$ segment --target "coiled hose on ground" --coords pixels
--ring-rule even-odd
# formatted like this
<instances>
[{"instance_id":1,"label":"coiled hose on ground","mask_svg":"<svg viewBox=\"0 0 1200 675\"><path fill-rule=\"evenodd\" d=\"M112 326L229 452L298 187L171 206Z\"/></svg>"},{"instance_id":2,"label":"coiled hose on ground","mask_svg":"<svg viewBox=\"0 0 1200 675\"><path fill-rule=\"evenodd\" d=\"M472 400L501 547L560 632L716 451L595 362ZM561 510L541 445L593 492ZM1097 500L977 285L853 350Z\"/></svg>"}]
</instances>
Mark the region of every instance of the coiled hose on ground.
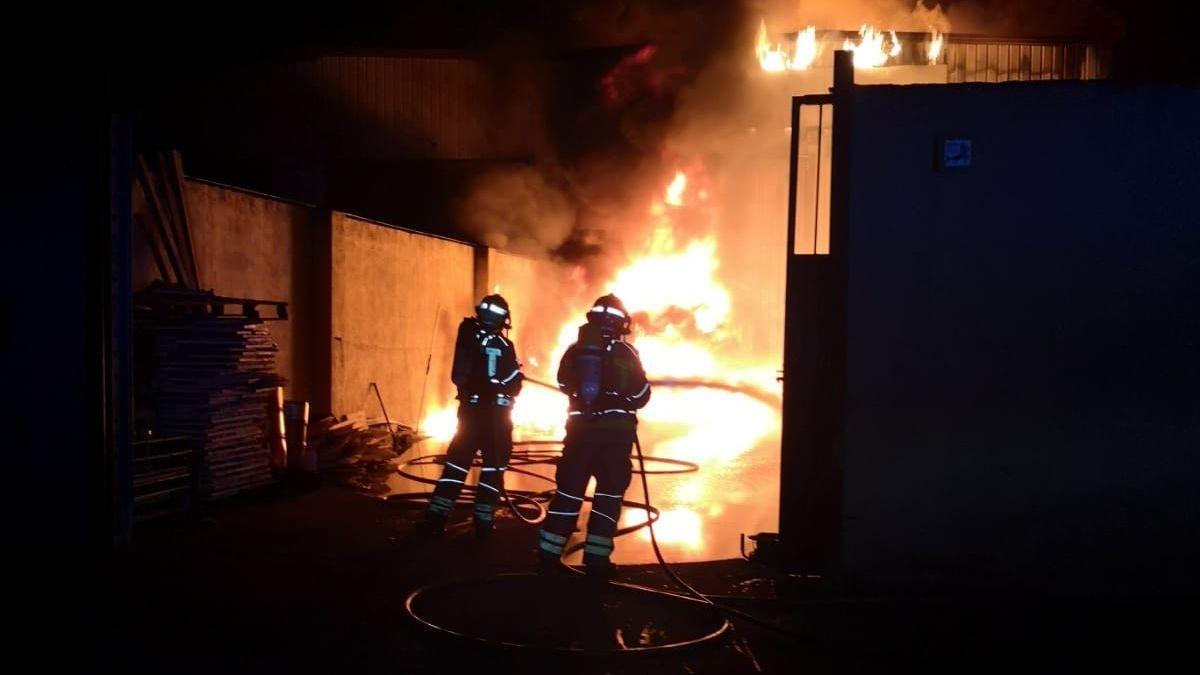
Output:
<instances>
[{"instance_id":1,"label":"coiled hose on ground","mask_svg":"<svg viewBox=\"0 0 1200 675\"><path fill-rule=\"evenodd\" d=\"M596 654L641 653L693 646L710 641L728 632L756 669L761 670L747 644L734 632L730 617L749 622L792 640L807 640L804 636L769 621L717 601L729 597L701 593L681 578L664 557L658 543L654 525L660 514L650 499L647 475L695 472L699 465L686 461L644 455L639 438L635 437L635 447L639 463L633 472L639 475L643 488L644 504L624 499L621 508L630 507L645 510L648 518L644 522L618 529L614 537L624 536L648 526L653 551L660 566L684 595L624 582L608 582L623 589L651 594L677 601L700 603L727 617L718 628L699 638L671 644L600 651L559 648L552 651ZM553 478L531 470L526 467L542 464L554 464L561 455L549 447L561 446L561 441L543 440L518 441L509 464L509 471L543 480L553 487ZM539 524L546 518L546 506L554 494L554 487L539 491L504 489L502 499L513 515L528 524ZM432 587L422 587L412 592L406 600L405 607L410 616L425 625L440 631L479 642L494 643L485 636L468 636L430 622L413 613L414 600ZM409 472L410 467L441 464L446 455L428 455L398 466L398 473L405 478L431 485L437 481ZM424 502L429 498L427 492L412 492L389 496L393 500ZM542 649L546 647L507 642L493 642L499 646ZM472 486L465 486L459 498L464 501L473 499L474 493ZM672 467L656 471L647 470L646 462L658 462ZM564 550L563 557L569 556L583 547L583 542L577 542ZM676 381L671 385L705 387L708 383ZM582 576L583 572L564 564L564 568ZM533 516L523 512L522 508L532 509Z\"/></svg>"}]
</instances>

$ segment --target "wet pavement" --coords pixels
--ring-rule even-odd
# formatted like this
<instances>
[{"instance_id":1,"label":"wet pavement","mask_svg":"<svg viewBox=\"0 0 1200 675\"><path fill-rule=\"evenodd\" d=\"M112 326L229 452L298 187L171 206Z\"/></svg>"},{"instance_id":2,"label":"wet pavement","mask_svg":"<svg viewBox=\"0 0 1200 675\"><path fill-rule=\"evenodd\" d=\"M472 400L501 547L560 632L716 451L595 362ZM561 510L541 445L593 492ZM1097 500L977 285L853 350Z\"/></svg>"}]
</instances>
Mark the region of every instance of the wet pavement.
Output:
<instances>
[{"instance_id":1,"label":"wet pavement","mask_svg":"<svg viewBox=\"0 0 1200 675\"><path fill-rule=\"evenodd\" d=\"M676 649L719 638L729 627L722 613L690 600L615 584L599 584L577 576L546 577L530 572L504 574L420 589L409 600L412 617L434 629L485 644L505 644L543 651L604 655L620 652ZM473 612L462 612L462 607L473 607Z\"/></svg>"},{"instance_id":2,"label":"wet pavement","mask_svg":"<svg viewBox=\"0 0 1200 675\"><path fill-rule=\"evenodd\" d=\"M639 430L646 455L651 502L661 513L654 530L665 558L677 562L696 562L740 558L741 535L777 531L779 490L779 432L772 433L746 448L734 448L726 452L699 450L677 441L679 434L662 423L643 422ZM643 528L617 540L613 560L622 564L655 563L648 530ZM511 472L506 479L507 489L532 491L553 490L554 467L549 464L523 468L545 476L545 480ZM387 483L391 493L429 492L430 486L397 475ZM646 512L636 507L625 507L619 525L625 527L645 523ZM644 503L643 487L636 473L625 497L628 502ZM443 453L446 444L427 441L411 452L416 456ZM679 474L680 466L655 462L654 456L695 464L698 470ZM436 479L440 473L436 466L415 466L408 470L427 479ZM584 528L591 504L587 504L580 515L579 528ZM478 467L474 468L467 483L478 481ZM535 446L545 451L559 451L558 446ZM575 564L582 555L578 553L567 561ZM635 454L632 460L635 470L639 465ZM594 488L594 480L588 487L589 495ZM459 510L471 508L460 503Z\"/></svg>"},{"instance_id":3,"label":"wet pavement","mask_svg":"<svg viewBox=\"0 0 1200 675\"><path fill-rule=\"evenodd\" d=\"M414 533L420 510L332 486L306 491L274 490L221 504L188 521L147 524L138 528L134 545L113 559L63 559L11 577L7 605L15 623L13 663L23 672L225 673L392 672L650 673L1041 672L1154 672L1191 669L1196 618L1187 598L1126 600L1107 598L1033 597L1016 590L999 596L923 597L866 597L835 594L833 589L739 560L679 564L678 573L705 593L722 594L721 601L792 632L786 638L735 617L736 633L676 651L638 655L577 656L473 642L433 631L405 614L403 601L418 587L448 583L449 594L431 605L431 613L507 639L539 637L548 643L611 646L692 634L705 626L700 614L642 597L624 598L532 578L537 530L504 515L491 539L477 540L467 521L456 520L445 536L431 540ZM673 587L658 566L622 566L619 580L661 589ZM479 585L481 581L512 573L523 576L519 585Z\"/></svg>"},{"instance_id":4,"label":"wet pavement","mask_svg":"<svg viewBox=\"0 0 1200 675\"><path fill-rule=\"evenodd\" d=\"M680 651L644 654L630 661L630 649L696 640L720 627L712 610L642 593L600 588L573 577L544 579L535 575L537 531L504 514L490 539L476 539L464 508L443 537L430 539L415 531L421 510L331 486L302 494L263 496L256 502L227 505L193 524L156 526L118 570L116 586L122 617L95 635L123 650L117 663L127 672L324 672L384 668L393 672L450 672L493 667L517 668L521 672L725 673L754 671L746 655L721 635ZM430 629L405 613L405 599L424 585L434 588L416 602L424 619L496 639L497 644L482 644ZM727 590L763 573L739 560L735 570L694 575L711 589ZM671 585L650 567L622 569L622 579L662 589ZM562 644L603 655L546 654L546 647ZM531 643L534 650L506 647L499 642ZM767 654L755 656L764 663L775 663Z\"/></svg>"}]
</instances>

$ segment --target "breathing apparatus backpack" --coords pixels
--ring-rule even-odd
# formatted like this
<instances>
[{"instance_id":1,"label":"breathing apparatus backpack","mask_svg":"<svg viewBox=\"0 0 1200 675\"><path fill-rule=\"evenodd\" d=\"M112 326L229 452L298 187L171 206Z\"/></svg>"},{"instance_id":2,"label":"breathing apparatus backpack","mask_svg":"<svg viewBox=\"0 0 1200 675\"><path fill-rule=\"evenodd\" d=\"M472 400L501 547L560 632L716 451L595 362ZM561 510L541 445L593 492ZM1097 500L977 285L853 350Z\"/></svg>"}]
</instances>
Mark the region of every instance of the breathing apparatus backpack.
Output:
<instances>
[{"instance_id":1,"label":"breathing apparatus backpack","mask_svg":"<svg viewBox=\"0 0 1200 675\"><path fill-rule=\"evenodd\" d=\"M608 342L597 325L585 324L579 330L577 361L576 365L580 383L580 397L586 409L591 409L599 399L604 390L605 358L607 354Z\"/></svg>"}]
</instances>

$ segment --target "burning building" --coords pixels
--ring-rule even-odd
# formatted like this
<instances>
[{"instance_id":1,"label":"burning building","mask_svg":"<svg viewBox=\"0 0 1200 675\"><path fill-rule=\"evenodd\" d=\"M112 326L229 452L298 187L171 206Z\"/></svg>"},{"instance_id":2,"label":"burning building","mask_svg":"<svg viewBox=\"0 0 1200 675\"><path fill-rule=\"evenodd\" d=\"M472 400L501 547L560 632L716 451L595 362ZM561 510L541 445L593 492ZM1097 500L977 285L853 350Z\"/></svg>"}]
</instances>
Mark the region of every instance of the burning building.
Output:
<instances>
[{"instance_id":1,"label":"burning building","mask_svg":"<svg viewBox=\"0 0 1200 675\"><path fill-rule=\"evenodd\" d=\"M648 478L663 550L700 589L754 596L739 608L779 619L806 640L800 647L739 630L740 642L621 664L629 670L940 670L973 664L1077 670L1185 659L1197 582L1198 310L1197 98L1193 22L1164 17L1151 3L1098 0L921 3L901 2L513 2L394 4L379 14L295 5L254 17L254 6L191 5L183 20L119 6L10 10L7 18L4 187L9 482L19 639L46 669L74 672L102 663L121 670L342 670L351 667L529 669L528 657L438 639L402 616L410 590L454 577L480 579L531 568L537 531L509 517L491 541L413 542L410 502L281 481L270 469L297 418L277 423L279 395L309 405L321 473L331 483L345 461L411 460L405 474L428 477L451 426L450 345L456 323L482 294L499 289L511 302L518 351L531 378L553 384L557 356L591 300L613 290L636 312L634 339L656 385L639 430L657 471ZM701 621L610 623L594 594L569 608L531 577L525 594L494 603L462 584L445 614L516 632L526 625L550 627L561 648L587 627L615 652ZM566 408L553 390L528 382L515 414L518 440L557 438ZM509 484L529 511L552 485L516 471ZM645 527L618 543L618 563L649 562ZM754 560L779 563L783 573L740 561L738 534L759 532ZM1121 6L1130 35L1114 34L1088 9ZM208 517L146 521L167 498ZM418 490L389 463L380 496ZM662 569L634 564L622 571L649 585ZM538 671L580 667L538 652ZM649 511L630 503L621 525L638 526ZM154 350L140 340L147 329L167 335ZM550 443L520 455L554 461ZM146 377L144 355L169 365Z\"/></svg>"},{"instance_id":2,"label":"burning building","mask_svg":"<svg viewBox=\"0 0 1200 675\"><path fill-rule=\"evenodd\" d=\"M833 83L834 52L850 51L859 83L883 85L1102 79L1108 74L1110 50L1104 41L998 38L958 31L942 12L907 12L885 25L865 10L861 18L844 11L821 25L801 15L777 33L775 20L734 11L734 31L706 22L702 36L658 32L661 42L627 45L628 36L598 38L594 50L567 52L553 59L488 60L469 53L323 54L211 76L158 102L160 117L195 121L162 133L178 137L196 172L217 181L191 183L207 279L231 292L288 299L304 327L279 326L281 364L295 391L321 413L383 415L381 390L393 414L443 444L455 430L455 406L447 377L452 326L476 295L498 290L514 303L514 336L530 377L553 384L556 365L592 297L617 292L636 315L636 343L659 390L644 415L643 438L658 455L702 463L703 471L664 481L668 509L660 528L675 558L698 559L736 555L739 533L777 530L786 269L789 149L794 125L787 112L791 96L826 93ZM800 117L798 209L815 217L812 232L794 238L796 253L827 251L833 113L818 105ZM513 411L519 440L560 438L567 408L557 391L529 386ZM285 242L302 269L232 251L221 229L234 220L258 231L254 237ZM289 206L223 187L222 180L301 201ZM250 134L247 119L272 117L285 106L287 124ZM343 211L328 219L303 201ZM629 509L627 524L646 517ZM412 488L397 478L393 490Z\"/></svg>"},{"instance_id":3,"label":"burning building","mask_svg":"<svg viewBox=\"0 0 1200 675\"><path fill-rule=\"evenodd\" d=\"M310 407L321 453L319 467L332 477L342 460L387 463L377 497L418 492L455 425L450 365L455 325L482 295L498 290L512 303L512 335L530 380L513 413L518 441L552 446L561 436L567 405L553 388L557 362L591 301L609 291L624 298L655 393L639 430L647 451L668 467L650 478L662 546L671 561L739 560L739 535L762 532L755 560L781 562L780 588L844 592L1010 589L1101 595L1195 593L1196 448L1196 140L1193 87L1141 82L1141 75L1195 82L1192 52L1148 66L1171 42L1142 25L1135 41L1110 32L1101 15L1036 12L1033 3L828 2L501 3L470 25L461 6L421 8L417 22L357 20L340 33L318 12L292 45L249 23L243 50L226 52L218 30L173 52L170 31L140 29L105 59L31 79L25 105L54 107L44 118L11 123L12 289L43 279L48 291L15 293L10 345L21 461L21 536L58 558L51 582L79 579L79 551L125 549L161 480L208 476L206 490L184 493L208 504L278 480L270 465L295 418L279 422L281 397ZM250 565L298 579L319 567L327 579L393 587L399 555L381 550L402 518L366 511L361 494L310 492L337 503L272 502L284 526L245 531L229 549L191 531L158 539L157 561L128 575L146 586L197 560L162 597L214 603L211 626L228 626L228 597L278 591L277 579L243 574ZM332 635L357 634L356 611L394 628L393 607L369 603L322 612ZM513 475L509 488L536 504L551 486L533 475ZM618 563L649 562L645 527L618 549ZM296 619L297 595L275 604L278 631ZM651 511L631 503L620 525L639 527ZM145 349L141 329L170 333L162 349ZM170 645L171 623L136 617ZM285 539L299 564L275 566ZM176 360L146 375L145 355ZM264 512L249 499L225 513ZM139 454L175 432L161 455ZM1035 11L1000 17L997 5Z\"/></svg>"}]
</instances>

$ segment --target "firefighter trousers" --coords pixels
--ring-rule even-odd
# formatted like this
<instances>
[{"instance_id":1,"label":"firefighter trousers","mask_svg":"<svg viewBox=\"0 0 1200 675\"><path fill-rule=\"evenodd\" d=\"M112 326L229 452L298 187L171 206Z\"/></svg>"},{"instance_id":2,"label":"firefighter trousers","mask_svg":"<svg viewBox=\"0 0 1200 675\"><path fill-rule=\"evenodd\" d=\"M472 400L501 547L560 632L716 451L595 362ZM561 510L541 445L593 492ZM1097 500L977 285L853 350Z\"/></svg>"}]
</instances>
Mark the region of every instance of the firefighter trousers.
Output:
<instances>
[{"instance_id":1,"label":"firefighter trousers","mask_svg":"<svg viewBox=\"0 0 1200 675\"><path fill-rule=\"evenodd\" d=\"M474 515L476 524L490 526L504 485L504 475L512 452L512 432L511 409L503 406L480 404L461 404L458 410L458 425L456 433L449 445L442 473L433 493L427 512L429 519L442 519L447 518L464 485L477 452L482 454L482 466L476 488Z\"/></svg>"},{"instance_id":2,"label":"firefighter trousers","mask_svg":"<svg viewBox=\"0 0 1200 675\"><path fill-rule=\"evenodd\" d=\"M562 456L556 471L557 490L548 510L548 514L540 534L540 553L549 556L561 556L568 539L573 532L583 503L589 479L594 476L596 480L584 551L584 564L607 564L613 549L613 538L619 519L625 492L631 482L632 468L630 457L636 429L624 419L617 422L602 417L593 419L569 420Z\"/></svg>"}]
</instances>

